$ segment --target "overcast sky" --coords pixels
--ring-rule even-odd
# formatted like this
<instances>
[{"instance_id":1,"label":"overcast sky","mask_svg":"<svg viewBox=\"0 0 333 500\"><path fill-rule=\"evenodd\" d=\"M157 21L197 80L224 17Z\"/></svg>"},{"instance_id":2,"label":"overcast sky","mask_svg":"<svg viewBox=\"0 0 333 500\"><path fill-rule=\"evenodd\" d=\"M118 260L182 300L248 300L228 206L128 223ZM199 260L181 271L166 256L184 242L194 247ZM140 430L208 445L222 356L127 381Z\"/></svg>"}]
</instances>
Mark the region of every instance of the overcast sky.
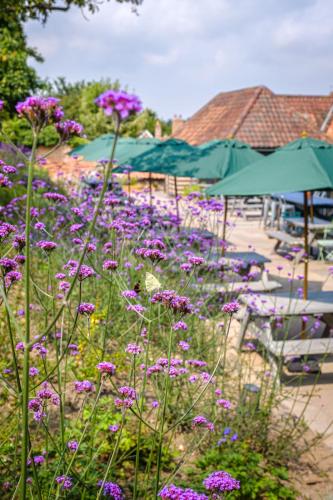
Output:
<instances>
[{"instance_id":1,"label":"overcast sky","mask_svg":"<svg viewBox=\"0 0 333 500\"><path fill-rule=\"evenodd\" d=\"M219 92L257 85L266 85L276 92L287 93L327 94L333 90L333 0L144 0L137 16L128 4L119 4L111 1L100 6L100 11L93 15L75 8L68 12L52 14L44 27L36 22L29 22L26 26L29 44L37 47L45 59L45 63L37 66L39 74L45 77L65 76L70 81L108 77L119 80L139 95L145 105L155 110L164 118L172 117L175 113L188 117Z\"/></svg>"}]
</instances>

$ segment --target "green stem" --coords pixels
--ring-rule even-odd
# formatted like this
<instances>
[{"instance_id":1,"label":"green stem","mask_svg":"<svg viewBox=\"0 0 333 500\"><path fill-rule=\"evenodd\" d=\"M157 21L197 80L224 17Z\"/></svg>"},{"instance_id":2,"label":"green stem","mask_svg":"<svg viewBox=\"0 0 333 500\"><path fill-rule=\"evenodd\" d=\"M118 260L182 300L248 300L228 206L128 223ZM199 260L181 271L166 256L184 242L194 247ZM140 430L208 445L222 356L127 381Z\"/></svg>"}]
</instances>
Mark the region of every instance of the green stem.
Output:
<instances>
[{"instance_id":1,"label":"green stem","mask_svg":"<svg viewBox=\"0 0 333 500\"><path fill-rule=\"evenodd\" d=\"M103 491L104 486L106 481L113 462L116 457L117 456L120 443L123 429L125 421L125 411L124 409L122 416L122 421L121 426L119 430L117 440L113 452L110 456L104 476L100 486L100 488L97 495L96 500L99 500Z\"/></svg>"},{"instance_id":2,"label":"green stem","mask_svg":"<svg viewBox=\"0 0 333 500\"><path fill-rule=\"evenodd\" d=\"M133 492L133 500L136 500L137 496L138 482L139 462L140 458L140 448L141 442L142 426L142 422L143 421L139 420L139 424L137 442L135 465L134 491ZM149 324L146 353L145 354L145 369L143 383L141 392L140 403L139 413L141 418L142 416L144 405L144 397L147 379L147 369L149 357L149 347L151 327Z\"/></svg>"},{"instance_id":3,"label":"green stem","mask_svg":"<svg viewBox=\"0 0 333 500\"><path fill-rule=\"evenodd\" d=\"M77 269L70 287L66 295L66 299L59 309L57 313L53 318L53 319L44 332L37 336L29 345L31 348L33 344L40 341L43 337L48 335L52 329L56 324L63 311L64 307L68 304L70 296L71 296L77 281L80 269L86 254L87 248L91 238L92 233L95 228L98 216L103 202L104 196L108 186L108 183L112 170L113 161L115 153L116 146L119 134L120 124L118 124L115 132L115 136L112 148L110 160L107 166L106 173L104 179L103 186L97 204L95 208L94 214L90 224L80 259L78 264Z\"/></svg>"},{"instance_id":4,"label":"green stem","mask_svg":"<svg viewBox=\"0 0 333 500\"><path fill-rule=\"evenodd\" d=\"M11 323L10 315L7 307L5 307L6 313L6 317L8 329L9 334L13 361L15 372L16 379L17 383L17 390L20 395L22 391L21 384L18 367L17 360L16 356L14 338ZM4 293L6 294L6 292L4 289Z\"/></svg>"},{"instance_id":5,"label":"green stem","mask_svg":"<svg viewBox=\"0 0 333 500\"><path fill-rule=\"evenodd\" d=\"M173 332L170 327L168 350L168 371L165 376L164 393L163 407L161 419L159 435L158 442L157 465L156 479L155 488L155 498L158 498L161 469L162 448L164 432L164 427L166 412L168 397L169 388L170 380L169 375L171 354L172 346Z\"/></svg>"},{"instance_id":6,"label":"green stem","mask_svg":"<svg viewBox=\"0 0 333 500\"><path fill-rule=\"evenodd\" d=\"M26 242L25 251L25 281L24 285L25 297L25 327L24 350L23 381L22 379L22 445L21 462L20 495L21 499L25 500L27 496L27 465L29 438L29 415L28 411L29 395L29 373L30 351L29 345L30 341L30 284L31 258L30 243L31 221L32 189L32 184L36 149L38 134L33 130L33 142L31 155L28 167L28 178L26 208L25 235Z\"/></svg>"}]
</instances>

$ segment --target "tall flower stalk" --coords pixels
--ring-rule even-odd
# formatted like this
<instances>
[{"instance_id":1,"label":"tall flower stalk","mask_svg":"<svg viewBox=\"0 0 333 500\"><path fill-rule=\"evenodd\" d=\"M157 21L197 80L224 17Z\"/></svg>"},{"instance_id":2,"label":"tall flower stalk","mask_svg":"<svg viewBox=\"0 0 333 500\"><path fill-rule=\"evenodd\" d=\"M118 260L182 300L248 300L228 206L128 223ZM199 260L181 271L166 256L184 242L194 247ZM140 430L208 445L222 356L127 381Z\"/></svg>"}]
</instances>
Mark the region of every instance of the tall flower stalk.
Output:
<instances>
[{"instance_id":1,"label":"tall flower stalk","mask_svg":"<svg viewBox=\"0 0 333 500\"><path fill-rule=\"evenodd\" d=\"M35 131L33 134L33 143L31 155L28 167L27 199L26 206L25 235L26 244L25 247L25 315L24 358L22 384L22 444L21 467L21 498L26 499L27 479L27 464L28 454L29 432L29 412L28 408L29 398L29 378L30 356L30 350L28 347L30 340L30 305L31 289L30 285L31 259L31 244L30 240L31 228L32 185L36 150L38 135Z\"/></svg>"}]
</instances>

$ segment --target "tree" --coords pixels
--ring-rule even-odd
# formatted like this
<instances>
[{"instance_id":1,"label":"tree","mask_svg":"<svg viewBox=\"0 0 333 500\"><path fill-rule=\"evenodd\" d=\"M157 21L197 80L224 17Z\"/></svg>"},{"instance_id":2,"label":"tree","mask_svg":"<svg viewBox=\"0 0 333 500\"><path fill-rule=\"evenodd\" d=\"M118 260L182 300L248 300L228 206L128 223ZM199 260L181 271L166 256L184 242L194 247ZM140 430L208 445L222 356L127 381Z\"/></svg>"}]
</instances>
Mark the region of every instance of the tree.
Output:
<instances>
[{"instance_id":1,"label":"tree","mask_svg":"<svg viewBox=\"0 0 333 500\"><path fill-rule=\"evenodd\" d=\"M0 0L0 8L1 16L5 16L7 19L10 18L18 19L22 22L32 19L38 20L44 23L52 12L57 11L67 12L73 5L82 8L87 8L92 13L98 11L100 6L103 2L100 0ZM126 2L131 4L135 7L139 6L144 0L115 0L120 3Z\"/></svg>"},{"instance_id":2,"label":"tree","mask_svg":"<svg viewBox=\"0 0 333 500\"><path fill-rule=\"evenodd\" d=\"M33 68L28 65L28 58L31 57L42 63L42 58L35 49L27 46L25 37L21 23L14 19L10 19L6 24L0 22L0 98L6 102L6 108L10 113L14 111L15 104L29 94L34 92L42 86L42 82Z\"/></svg>"}]
</instances>

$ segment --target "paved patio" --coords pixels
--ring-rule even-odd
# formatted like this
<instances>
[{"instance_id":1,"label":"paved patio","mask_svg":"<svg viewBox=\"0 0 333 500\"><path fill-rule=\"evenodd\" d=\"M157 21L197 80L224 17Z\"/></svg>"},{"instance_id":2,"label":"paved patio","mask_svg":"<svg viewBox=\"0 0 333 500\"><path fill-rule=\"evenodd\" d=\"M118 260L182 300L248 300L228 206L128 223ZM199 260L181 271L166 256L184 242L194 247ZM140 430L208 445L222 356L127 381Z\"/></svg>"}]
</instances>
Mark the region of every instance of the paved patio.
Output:
<instances>
[{"instance_id":1,"label":"paved patio","mask_svg":"<svg viewBox=\"0 0 333 500\"><path fill-rule=\"evenodd\" d=\"M302 381L295 381L295 377L290 377L290 381L282 378L282 384L290 394L290 398L285 400L283 404L283 410L291 411L297 416L303 416L309 427L315 433L327 432L324 441L327 446L333 449L333 356L328 361L322 364L322 372L314 388L316 377L312 375L306 375ZM284 288L288 291L288 273L292 272L292 264L284 258L273 251L274 240L268 238L258 220L248 221L242 218L233 218L232 222L236 225L228 231L228 239L237 246L237 250L242 251L253 249L269 258L272 262L265 265L273 279L278 279L284 284ZM309 290L313 291L326 290L333 290L333 276L329 276L329 268L331 264L311 259L309 266ZM303 275L303 264L296 266L295 275ZM258 368L262 363L262 359L257 353L248 354L257 358ZM283 266L283 270L277 271L277 266ZM312 399L307 403L309 394Z\"/></svg>"}]
</instances>

